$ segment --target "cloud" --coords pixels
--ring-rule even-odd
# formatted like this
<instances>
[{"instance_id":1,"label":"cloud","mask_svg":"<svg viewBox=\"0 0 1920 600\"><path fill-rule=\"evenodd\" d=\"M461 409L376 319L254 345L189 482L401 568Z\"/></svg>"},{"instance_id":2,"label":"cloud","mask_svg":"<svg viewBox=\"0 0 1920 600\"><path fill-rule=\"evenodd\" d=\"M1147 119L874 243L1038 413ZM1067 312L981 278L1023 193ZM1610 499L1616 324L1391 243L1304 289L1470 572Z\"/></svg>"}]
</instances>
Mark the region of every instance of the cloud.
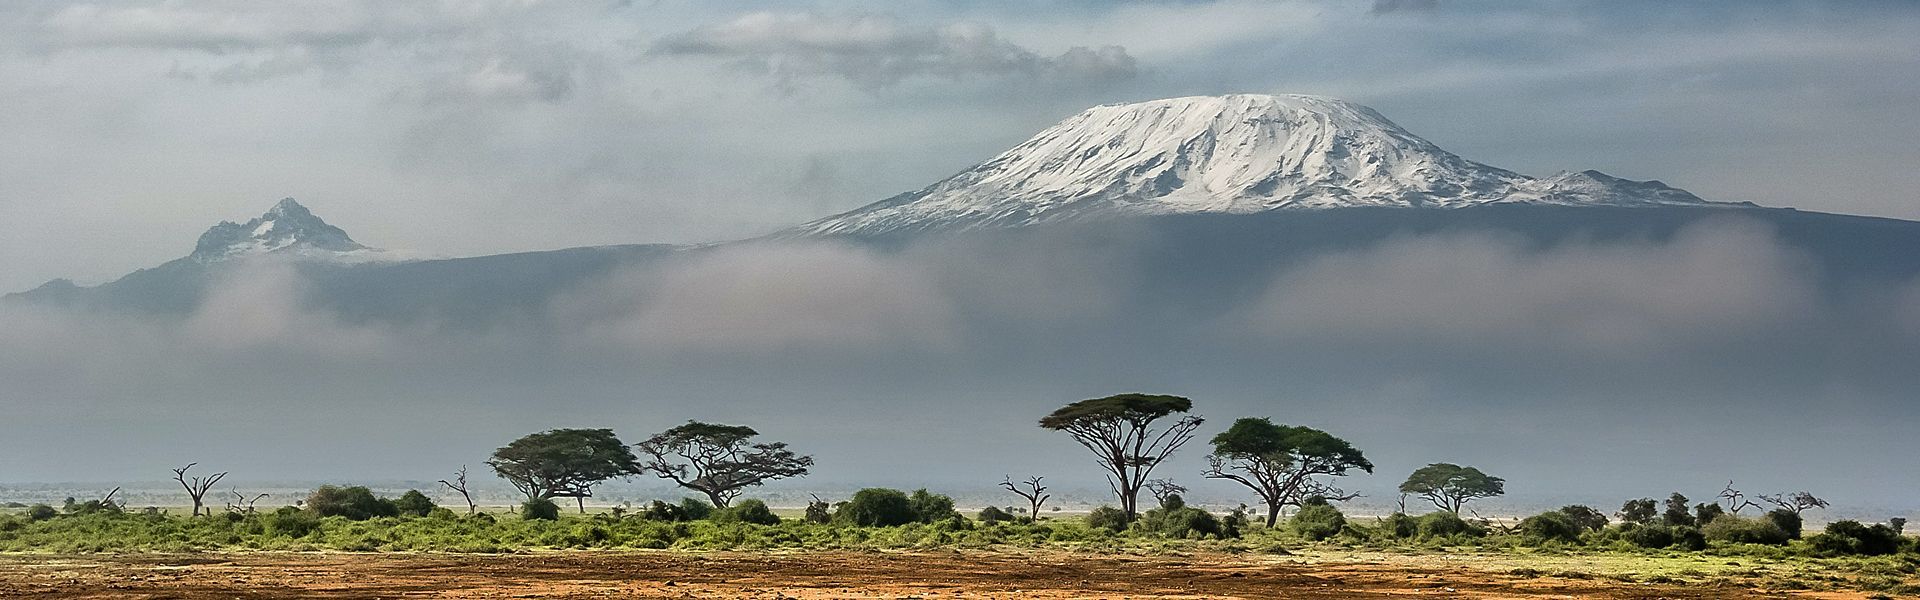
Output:
<instances>
[{"instance_id":1,"label":"cloud","mask_svg":"<svg viewBox=\"0 0 1920 600\"><path fill-rule=\"evenodd\" d=\"M1544 353L1635 362L1675 359L1706 348L1722 350L1754 336L1799 329L1821 311L1811 262L1756 223L1731 221L1692 226L1664 242L1572 242L1540 251L1517 239L1469 234L1400 239L1364 249L1321 257L1277 276L1265 296L1242 315L1244 325L1273 338L1381 351L1414 347L1469 355L1462 358L1524 357Z\"/></svg>"},{"instance_id":2,"label":"cloud","mask_svg":"<svg viewBox=\"0 0 1920 600\"><path fill-rule=\"evenodd\" d=\"M729 60L737 67L773 76L785 86L816 77L837 77L866 88L881 88L912 79L966 80L974 78L1015 77L1028 80L1065 79L1078 82L1104 82L1131 79L1138 73L1135 59L1121 46L1074 47L1055 57L1046 57L1003 38L991 26L964 21L937 27L915 27L890 16L866 15L844 17L760 12L663 38L652 47L652 55L679 57L709 57Z\"/></svg>"},{"instance_id":3,"label":"cloud","mask_svg":"<svg viewBox=\"0 0 1920 600\"><path fill-rule=\"evenodd\" d=\"M1439 0L1374 0L1371 12L1377 15L1408 11L1428 11L1437 8Z\"/></svg>"},{"instance_id":4,"label":"cloud","mask_svg":"<svg viewBox=\"0 0 1920 600\"><path fill-rule=\"evenodd\" d=\"M595 337L612 340L642 352L703 352L756 355L784 352L840 352L869 353L905 348L943 350L961 343L953 307L926 273L907 262L867 250L833 244L760 244L701 251L665 267L632 269L560 301L556 310L562 321Z\"/></svg>"}]
</instances>

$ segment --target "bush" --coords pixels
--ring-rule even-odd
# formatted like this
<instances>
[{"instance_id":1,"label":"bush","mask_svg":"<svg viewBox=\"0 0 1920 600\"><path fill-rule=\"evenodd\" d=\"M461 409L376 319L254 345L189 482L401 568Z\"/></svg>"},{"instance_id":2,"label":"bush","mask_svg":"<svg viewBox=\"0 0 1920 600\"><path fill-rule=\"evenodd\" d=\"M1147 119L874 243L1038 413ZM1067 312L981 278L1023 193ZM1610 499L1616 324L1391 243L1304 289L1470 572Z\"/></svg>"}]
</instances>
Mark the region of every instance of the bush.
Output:
<instances>
[{"instance_id":1,"label":"bush","mask_svg":"<svg viewBox=\"0 0 1920 600\"><path fill-rule=\"evenodd\" d=\"M1315 504L1306 504L1290 519L1287 526L1293 532L1307 540L1318 541L1337 535L1346 524L1345 516L1336 508L1323 502Z\"/></svg>"},{"instance_id":2,"label":"bush","mask_svg":"<svg viewBox=\"0 0 1920 600\"><path fill-rule=\"evenodd\" d=\"M953 500L949 496L938 494L934 494L925 489L920 489L913 492L909 499L909 503L917 521L921 523L933 523L947 520L960 515L955 509Z\"/></svg>"},{"instance_id":3,"label":"bush","mask_svg":"<svg viewBox=\"0 0 1920 600\"><path fill-rule=\"evenodd\" d=\"M830 523L831 519L831 507L826 501L815 498L807 505L804 517L806 522L820 524Z\"/></svg>"},{"instance_id":4,"label":"bush","mask_svg":"<svg viewBox=\"0 0 1920 600\"><path fill-rule=\"evenodd\" d=\"M1786 509L1775 509L1765 514L1764 518L1786 533L1790 539L1799 539L1803 533L1803 520L1800 514Z\"/></svg>"},{"instance_id":5,"label":"bush","mask_svg":"<svg viewBox=\"0 0 1920 600\"><path fill-rule=\"evenodd\" d=\"M337 516L356 521L385 516L396 516L400 513L392 501L378 498L367 488L363 486L342 487L329 485L323 485L310 494L306 501L306 507L322 517Z\"/></svg>"},{"instance_id":6,"label":"bush","mask_svg":"<svg viewBox=\"0 0 1920 600\"><path fill-rule=\"evenodd\" d=\"M1569 518L1582 529L1592 531L1602 531L1609 523L1607 516L1596 509L1582 505L1568 505L1557 510Z\"/></svg>"},{"instance_id":7,"label":"bush","mask_svg":"<svg viewBox=\"0 0 1920 600\"><path fill-rule=\"evenodd\" d=\"M304 511L292 506L288 506L278 509L264 518L264 529L271 534L285 536L291 538L302 538L320 528L320 517L312 511Z\"/></svg>"},{"instance_id":8,"label":"bush","mask_svg":"<svg viewBox=\"0 0 1920 600\"><path fill-rule=\"evenodd\" d=\"M1707 540L1730 543L1778 545L1785 544L1792 538L1771 520L1746 518L1735 515L1722 514L1707 521L1700 530Z\"/></svg>"},{"instance_id":9,"label":"bush","mask_svg":"<svg viewBox=\"0 0 1920 600\"><path fill-rule=\"evenodd\" d=\"M1889 526L1882 524L1868 526L1852 520L1831 522L1823 533L1809 538L1809 545L1817 552L1827 555L1854 555L1873 556L1891 554L1898 552L1904 539Z\"/></svg>"},{"instance_id":10,"label":"bush","mask_svg":"<svg viewBox=\"0 0 1920 600\"><path fill-rule=\"evenodd\" d=\"M1707 540L1698 528L1690 526L1673 527L1674 547L1689 551L1700 551L1707 549Z\"/></svg>"},{"instance_id":11,"label":"bush","mask_svg":"<svg viewBox=\"0 0 1920 600\"><path fill-rule=\"evenodd\" d=\"M677 506L682 520L692 521L705 520L710 518L716 510L714 506L704 501L695 498L687 497L681 500Z\"/></svg>"},{"instance_id":12,"label":"bush","mask_svg":"<svg viewBox=\"0 0 1920 600\"><path fill-rule=\"evenodd\" d=\"M763 501L756 499L747 499L727 508L716 511L712 517L713 521L723 523L748 523L762 525L776 525L780 523L780 518L771 511Z\"/></svg>"},{"instance_id":13,"label":"bush","mask_svg":"<svg viewBox=\"0 0 1920 600\"><path fill-rule=\"evenodd\" d=\"M58 511L51 506L46 504L36 504L29 507L25 514L29 521L43 521L51 519L58 515Z\"/></svg>"},{"instance_id":14,"label":"bush","mask_svg":"<svg viewBox=\"0 0 1920 600\"><path fill-rule=\"evenodd\" d=\"M1382 519L1379 524L1378 530L1390 537L1397 539L1405 539L1415 537L1418 533L1418 519L1405 514L1396 512Z\"/></svg>"},{"instance_id":15,"label":"bush","mask_svg":"<svg viewBox=\"0 0 1920 600\"><path fill-rule=\"evenodd\" d=\"M1566 513L1559 511L1552 511L1529 517L1520 522L1518 529L1526 542L1530 544L1540 544L1553 541L1569 543L1578 543L1581 532L1586 529Z\"/></svg>"},{"instance_id":16,"label":"bush","mask_svg":"<svg viewBox=\"0 0 1920 600\"><path fill-rule=\"evenodd\" d=\"M527 501L521 505L521 519L531 521L538 520L555 521L559 519L560 510L558 505L551 500L542 498Z\"/></svg>"},{"instance_id":17,"label":"bush","mask_svg":"<svg viewBox=\"0 0 1920 600\"><path fill-rule=\"evenodd\" d=\"M1447 537L1463 534L1477 536L1481 535L1481 531L1455 514L1444 511L1436 511L1417 518L1417 531L1420 538Z\"/></svg>"},{"instance_id":18,"label":"bush","mask_svg":"<svg viewBox=\"0 0 1920 600\"><path fill-rule=\"evenodd\" d=\"M392 502L399 514L421 517L425 517L438 507L429 497L417 490L410 490Z\"/></svg>"},{"instance_id":19,"label":"bush","mask_svg":"<svg viewBox=\"0 0 1920 600\"><path fill-rule=\"evenodd\" d=\"M1166 537L1183 539L1188 538L1223 538L1223 526L1215 516L1203 510L1186 506L1183 499L1176 495L1170 495L1159 508L1147 511L1139 520L1142 530Z\"/></svg>"},{"instance_id":20,"label":"bush","mask_svg":"<svg viewBox=\"0 0 1920 600\"><path fill-rule=\"evenodd\" d=\"M1130 523L1124 510L1108 506L1102 506L1094 509L1087 515L1086 522L1089 528L1104 529L1117 533L1125 531Z\"/></svg>"},{"instance_id":21,"label":"bush","mask_svg":"<svg viewBox=\"0 0 1920 600\"><path fill-rule=\"evenodd\" d=\"M1675 539L1672 530L1666 526L1658 524L1642 524L1629 522L1622 525L1619 531L1621 538L1638 547L1651 549L1666 548L1673 545Z\"/></svg>"},{"instance_id":22,"label":"bush","mask_svg":"<svg viewBox=\"0 0 1920 600\"><path fill-rule=\"evenodd\" d=\"M866 527L886 527L902 525L918 521L918 516L907 495L899 490L883 488L867 488L857 492L835 512L834 519L839 522Z\"/></svg>"},{"instance_id":23,"label":"bush","mask_svg":"<svg viewBox=\"0 0 1920 600\"><path fill-rule=\"evenodd\" d=\"M998 507L988 506L978 513L977 520L989 524L1001 522L1012 522L1018 519L1011 513Z\"/></svg>"}]
</instances>

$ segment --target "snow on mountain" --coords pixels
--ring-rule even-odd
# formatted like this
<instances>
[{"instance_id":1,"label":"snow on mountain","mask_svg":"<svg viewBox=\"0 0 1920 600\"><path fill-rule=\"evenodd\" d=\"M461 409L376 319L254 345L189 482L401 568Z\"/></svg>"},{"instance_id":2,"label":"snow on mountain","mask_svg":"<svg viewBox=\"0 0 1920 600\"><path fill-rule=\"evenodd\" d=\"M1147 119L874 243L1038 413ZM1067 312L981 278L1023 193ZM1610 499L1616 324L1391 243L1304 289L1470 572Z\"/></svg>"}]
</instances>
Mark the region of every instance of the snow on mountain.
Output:
<instances>
[{"instance_id":1,"label":"snow on mountain","mask_svg":"<svg viewBox=\"0 0 1920 600\"><path fill-rule=\"evenodd\" d=\"M202 263L218 262L237 258L267 255L311 259L344 260L378 260L384 252L363 245L351 239L346 232L327 223L292 198L285 198L261 216L243 223L224 221L212 227L200 237L189 260Z\"/></svg>"},{"instance_id":2,"label":"snow on mountain","mask_svg":"<svg viewBox=\"0 0 1920 600\"><path fill-rule=\"evenodd\" d=\"M1706 205L1707 201L1659 182L1635 182L1590 171L1535 178L1464 159L1413 135L1366 106L1314 95L1243 95L1188 97L1092 108L1059 123L989 161L926 188L803 225L791 234L866 234L1019 225L1123 214L1229 213L1367 206L1453 208L1498 203L1625 206Z\"/></svg>"}]
</instances>

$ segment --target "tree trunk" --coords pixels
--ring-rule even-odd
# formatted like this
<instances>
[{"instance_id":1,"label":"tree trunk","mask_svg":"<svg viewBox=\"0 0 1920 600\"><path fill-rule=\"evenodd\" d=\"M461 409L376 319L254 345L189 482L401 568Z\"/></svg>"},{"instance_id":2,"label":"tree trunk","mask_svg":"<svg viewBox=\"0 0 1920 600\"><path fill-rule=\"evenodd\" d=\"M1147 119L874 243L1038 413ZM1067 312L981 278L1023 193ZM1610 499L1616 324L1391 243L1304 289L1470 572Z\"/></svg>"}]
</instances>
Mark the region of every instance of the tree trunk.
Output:
<instances>
[{"instance_id":1,"label":"tree trunk","mask_svg":"<svg viewBox=\"0 0 1920 600\"><path fill-rule=\"evenodd\" d=\"M584 495L580 496L576 496L575 495L578 507L578 511L580 514L584 514Z\"/></svg>"},{"instance_id":2,"label":"tree trunk","mask_svg":"<svg viewBox=\"0 0 1920 600\"><path fill-rule=\"evenodd\" d=\"M1277 503L1268 505L1268 513L1266 521L1267 528L1271 529L1276 526L1281 508L1280 504Z\"/></svg>"},{"instance_id":3,"label":"tree trunk","mask_svg":"<svg viewBox=\"0 0 1920 600\"><path fill-rule=\"evenodd\" d=\"M728 508L728 501L722 497L722 495L716 492L709 491L708 493L710 500L715 507L721 509Z\"/></svg>"}]
</instances>

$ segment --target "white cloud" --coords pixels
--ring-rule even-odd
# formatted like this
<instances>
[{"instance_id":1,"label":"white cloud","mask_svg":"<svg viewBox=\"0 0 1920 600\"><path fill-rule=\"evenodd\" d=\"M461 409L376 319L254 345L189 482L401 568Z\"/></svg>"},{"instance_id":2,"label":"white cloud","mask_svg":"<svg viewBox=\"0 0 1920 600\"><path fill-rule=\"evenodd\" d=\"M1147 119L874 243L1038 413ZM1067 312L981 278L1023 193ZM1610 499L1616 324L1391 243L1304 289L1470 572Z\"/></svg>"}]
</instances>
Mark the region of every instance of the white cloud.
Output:
<instances>
[{"instance_id":1,"label":"white cloud","mask_svg":"<svg viewBox=\"0 0 1920 600\"><path fill-rule=\"evenodd\" d=\"M914 26L886 15L831 16L763 12L747 14L721 24L704 26L659 40L651 50L655 55L731 59L736 66L771 75L787 86L806 78L833 76L873 89L916 78L959 80L980 77L1018 76L1028 80L1117 81L1135 77L1137 70L1134 58L1121 46L1075 47L1052 59L1002 38L992 26L974 22L958 22L936 27Z\"/></svg>"}]
</instances>

